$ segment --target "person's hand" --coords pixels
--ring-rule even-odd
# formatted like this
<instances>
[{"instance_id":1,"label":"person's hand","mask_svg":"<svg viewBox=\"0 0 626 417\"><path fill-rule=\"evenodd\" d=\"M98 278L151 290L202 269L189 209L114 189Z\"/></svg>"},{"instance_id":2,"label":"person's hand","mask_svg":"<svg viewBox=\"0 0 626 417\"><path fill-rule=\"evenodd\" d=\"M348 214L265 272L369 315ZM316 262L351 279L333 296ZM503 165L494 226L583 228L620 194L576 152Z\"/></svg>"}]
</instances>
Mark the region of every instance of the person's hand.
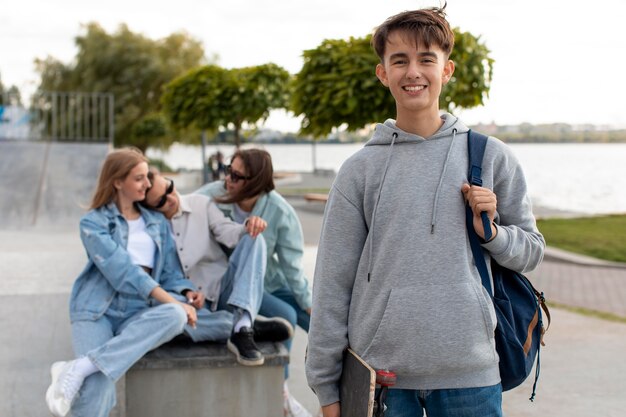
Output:
<instances>
[{"instance_id":1,"label":"person's hand","mask_svg":"<svg viewBox=\"0 0 626 417\"><path fill-rule=\"evenodd\" d=\"M486 188L467 184L463 184L461 190L473 213L473 222L474 228L479 237L485 239L481 213L486 212L489 219L492 232L492 240L498 231L493 223L497 207L497 199L495 194L493 191Z\"/></svg>"},{"instance_id":2,"label":"person's hand","mask_svg":"<svg viewBox=\"0 0 626 417\"><path fill-rule=\"evenodd\" d=\"M205 300L205 295L201 292L188 291L185 295L188 301L188 303L197 309L203 308Z\"/></svg>"},{"instance_id":3,"label":"person's hand","mask_svg":"<svg viewBox=\"0 0 626 417\"><path fill-rule=\"evenodd\" d=\"M322 411L323 417L340 417L340 402L336 402L322 407Z\"/></svg>"},{"instance_id":4,"label":"person's hand","mask_svg":"<svg viewBox=\"0 0 626 417\"><path fill-rule=\"evenodd\" d=\"M312 311L312 308L310 307L305 310L308 315L310 316Z\"/></svg>"},{"instance_id":5,"label":"person's hand","mask_svg":"<svg viewBox=\"0 0 626 417\"><path fill-rule=\"evenodd\" d=\"M192 305L180 302L179 304L183 307L187 315L187 322L191 327L195 329L196 327L197 319L197 315L196 310Z\"/></svg>"},{"instance_id":6,"label":"person's hand","mask_svg":"<svg viewBox=\"0 0 626 417\"><path fill-rule=\"evenodd\" d=\"M191 305L185 302L182 302L178 300L159 286L156 286L149 294L156 300L161 303L176 303L182 306L185 311L189 325L194 328L196 327L197 318L196 309Z\"/></svg>"},{"instance_id":7,"label":"person's hand","mask_svg":"<svg viewBox=\"0 0 626 417\"><path fill-rule=\"evenodd\" d=\"M247 219L245 227L247 232L253 237L257 236L265 230L267 226L267 222L261 218L257 216L252 216Z\"/></svg>"}]
</instances>

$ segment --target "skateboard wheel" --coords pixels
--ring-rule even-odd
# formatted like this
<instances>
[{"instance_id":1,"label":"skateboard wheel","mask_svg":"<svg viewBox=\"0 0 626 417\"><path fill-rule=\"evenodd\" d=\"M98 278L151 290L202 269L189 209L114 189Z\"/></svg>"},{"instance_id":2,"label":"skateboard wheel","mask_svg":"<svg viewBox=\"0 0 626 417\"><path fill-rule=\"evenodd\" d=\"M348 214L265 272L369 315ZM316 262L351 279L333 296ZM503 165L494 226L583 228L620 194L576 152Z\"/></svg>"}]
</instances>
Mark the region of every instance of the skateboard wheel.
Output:
<instances>
[{"instance_id":1,"label":"skateboard wheel","mask_svg":"<svg viewBox=\"0 0 626 417\"><path fill-rule=\"evenodd\" d=\"M376 383L383 387L389 387L395 385L397 378L395 373L391 371L385 370L376 370Z\"/></svg>"}]
</instances>

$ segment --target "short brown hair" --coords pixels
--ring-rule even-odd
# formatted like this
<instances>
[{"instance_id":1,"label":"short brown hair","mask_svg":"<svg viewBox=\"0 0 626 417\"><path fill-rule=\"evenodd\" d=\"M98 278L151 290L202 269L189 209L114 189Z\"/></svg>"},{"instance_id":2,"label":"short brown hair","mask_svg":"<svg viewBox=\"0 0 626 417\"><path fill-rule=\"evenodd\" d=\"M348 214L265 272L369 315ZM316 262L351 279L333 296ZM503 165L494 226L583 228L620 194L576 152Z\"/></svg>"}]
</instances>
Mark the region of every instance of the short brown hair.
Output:
<instances>
[{"instance_id":1,"label":"short brown hair","mask_svg":"<svg viewBox=\"0 0 626 417\"><path fill-rule=\"evenodd\" d=\"M239 193L235 195L226 195L222 197L214 198L219 203L236 203L254 197L263 193L268 193L275 188L273 177L273 168L271 156L267 151L260 149L249 149L245 150L238 150L233 154L231 161L236 158L240 158L246 169L246 176L251 177L244 185Z\"/></svg>"},{"instance_id":2,"label":"short brown hair","mask_svg":"<svg viewBox=\"0 0 626 417\"><path fill-rule=\"evenodd\" d=\"M401 31L408 34L413 35L416 43L429 47L433 44L441 48L448 58L452 51L454 44L454 34L446 18L445 10L447 3L441 8L429 8L403 12L390 17L377 27L372 37L371 43L381 61L384 62L384 58L386 45L389 35L395 31Z\"/></svg>"},{"instance_id":3,"label":"short brown hair","mask_svg":"<svg viewBox=\"0 0 626 417\"><path fill-rule=\"evenodd\" d=\"M115 150L107 155L99 175L97 186L90 205L89 209L96 209L113 201L116 195L116 191L114 184L116 180L124 180L129 174L135 166L142 162L148 162L148 160L139 149L132 147L127 147Z\"/></svg>"}]
</instances>

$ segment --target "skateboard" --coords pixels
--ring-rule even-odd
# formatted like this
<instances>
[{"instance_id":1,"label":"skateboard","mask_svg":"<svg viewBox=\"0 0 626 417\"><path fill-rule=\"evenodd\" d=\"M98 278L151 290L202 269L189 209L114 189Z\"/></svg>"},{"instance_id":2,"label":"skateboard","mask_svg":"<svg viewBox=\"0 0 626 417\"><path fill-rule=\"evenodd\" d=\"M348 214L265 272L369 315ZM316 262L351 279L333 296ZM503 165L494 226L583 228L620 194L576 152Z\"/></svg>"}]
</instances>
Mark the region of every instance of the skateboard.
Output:
<instances>
[{"instance_id":1,"label":"skateboard","mask_svg":"<svg viewBox=\"0 0 626 417\"><path fill-rule=\"evenodd\" d=\"M392 372L384 370L376 371L370 366L351 349L349 347L344 354L342 374L340 382L340 408L342 417L380 417L384 416L385 408L384 402L388 388L394 385L396 380L396 375ZM377 383L380 387L378 393L375 391Z\"/></svg>"}]
</instances>

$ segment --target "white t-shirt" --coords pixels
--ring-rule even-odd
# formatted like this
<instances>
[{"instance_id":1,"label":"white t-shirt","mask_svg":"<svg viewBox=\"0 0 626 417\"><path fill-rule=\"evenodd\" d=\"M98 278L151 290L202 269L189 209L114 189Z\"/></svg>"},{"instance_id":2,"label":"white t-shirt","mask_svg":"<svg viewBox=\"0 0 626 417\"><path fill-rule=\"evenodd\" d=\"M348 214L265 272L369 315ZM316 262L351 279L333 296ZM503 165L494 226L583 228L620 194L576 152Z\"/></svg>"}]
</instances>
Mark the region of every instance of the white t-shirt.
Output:
<instances>
[{"instance_id":1,"label":"white t-shirt","mask_svg":"<svg viewBox=\"0 0 626 417\"><path fill-rule=\"evenodd\" d=\"M233 211L232 216L234 221L238 223L243 224L248 217L250 216L251 212L249 212L245 211L238 206L238 204L234 203L233 206Z\"/></svg>"},{"instance_id":2,"label":"white t-shirt","mask_svg":"<svg viewBox=\"0 0 626 417\"><path fill-rule=\"evenodd\" d=\"M129 230L128 244L127 249L133 263L142 266L152 269L154 268L155 255L156 249L156 244L146 231L146 226L144 218L140 217L136 220L128 220Z\"/></svg>"}]
</instances>

